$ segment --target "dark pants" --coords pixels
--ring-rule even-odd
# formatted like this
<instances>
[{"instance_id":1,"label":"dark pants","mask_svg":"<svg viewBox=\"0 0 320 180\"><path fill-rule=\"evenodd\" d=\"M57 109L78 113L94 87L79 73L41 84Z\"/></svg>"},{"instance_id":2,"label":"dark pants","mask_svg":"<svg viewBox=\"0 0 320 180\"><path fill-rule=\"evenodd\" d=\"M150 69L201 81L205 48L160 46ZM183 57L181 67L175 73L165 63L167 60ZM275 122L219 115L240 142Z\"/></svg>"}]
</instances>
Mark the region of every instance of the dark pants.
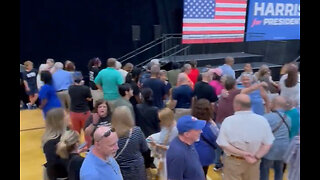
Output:
<instances>
[{"instance_id":1,"label":"dark pants","mask_svg":"<svg viewBox=\"0 0 320 180\"><path fill-rule=\"evenodd\" d=\"M208 166L203 166L203 170L206 177L208 170Z\"/></svg>"},{"instance_id":2,"label":"dark pants","mask_svg":"<svg viewBox=\"0 0 320 180\"><path fill-rule=\"evenodd\" d=\"M149 168L152 167L153 169L154 165L153 162L154 160L155 159L150 156L151 152L148 148L148 151L147 151L143 153L142 154L144 158L145 166L145 168Z\"/></svg>"},{"instance_id":3,"label":"dark pants","mask_svg":"<svg viewBox=\"0 0 320 180\"><path fill-rule=\"evenodd\" d=\"M269 172L270 168L274 167L274 180L282 180L283 178L283 170L284 162L279 160L270 160L263 158L262 158L260 166L260 180L269 180Z\"/></svg>"}]
</instances>

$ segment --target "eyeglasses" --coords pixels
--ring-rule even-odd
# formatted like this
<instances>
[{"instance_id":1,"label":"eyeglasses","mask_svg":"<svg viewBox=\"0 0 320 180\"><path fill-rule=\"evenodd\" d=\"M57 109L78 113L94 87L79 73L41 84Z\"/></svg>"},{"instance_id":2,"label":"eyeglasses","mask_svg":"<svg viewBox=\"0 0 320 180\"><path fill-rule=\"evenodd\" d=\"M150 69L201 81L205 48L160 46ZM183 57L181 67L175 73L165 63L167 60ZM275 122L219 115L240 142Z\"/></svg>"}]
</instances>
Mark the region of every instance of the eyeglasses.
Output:
<instances>
[{"instance_id":1,"label":"eyeglasses","mask_svg":"<svg viewBox=\"0 0 320 180\"><path fill-rule=\"evenodd\" d=\"M103 136L102 136L98 139L95 141L100 142L98 141L102 140L103 137L107 137L110 136L111 132L115 132L115 128L112 128L110 129L103 134Z\"/></svg>"}]
</instances>

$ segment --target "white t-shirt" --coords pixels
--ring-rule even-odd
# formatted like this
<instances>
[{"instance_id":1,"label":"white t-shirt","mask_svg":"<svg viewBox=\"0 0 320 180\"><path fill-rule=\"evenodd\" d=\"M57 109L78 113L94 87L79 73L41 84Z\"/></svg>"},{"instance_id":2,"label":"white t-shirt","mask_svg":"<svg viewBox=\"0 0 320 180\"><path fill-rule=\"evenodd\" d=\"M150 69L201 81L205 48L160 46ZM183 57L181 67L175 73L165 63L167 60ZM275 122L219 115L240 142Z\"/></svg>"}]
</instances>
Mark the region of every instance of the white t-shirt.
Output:
<instances>
[{"instance_id":1,"label":"white t-shirt","mask_svg":"<svg viewBox=\"0 0 320 180\"><path fill-rule=\"evenodd\" d=\"M300 104L300 76L298 76L298 82L295 86L291 87L286 87L285 84L285 80L286 80L288 75L286 74L280 78L279 84L281 92L280 91L280 96L286 97L292 100L292 101L297 103L297 106L301 105Z\"/></svg>"},{"instance_id":2,"label":"white t-shirt","mask_svg":"<svg viewBox=\"0 0 320 180\"><path fill-rule=\"evenodd\" d=\"M117 70L119 71L122 76L124 80L125 83L125 79L128 73L128 72L122 69Z\"/></svg>"},{"instance_id":3,"label":"white t-shirt","mask_svg":"<svg viewBox=\"0 0 320 180\"><path fill-rule=\"evenodd\" d=\"M251 111L237 111L234 115L227 117L223 122L220 129L220 132L216 141L218 145L223 146L227 146L231 145L241 150L255 154L259 149L262 144L271 145L275 139L273 135L270 127L267 120L263 116L255 114ZM231 155L233 153L226 152L227 155ZM232 155L240 156L236 154Z\"/></svg>"}]
</instances>

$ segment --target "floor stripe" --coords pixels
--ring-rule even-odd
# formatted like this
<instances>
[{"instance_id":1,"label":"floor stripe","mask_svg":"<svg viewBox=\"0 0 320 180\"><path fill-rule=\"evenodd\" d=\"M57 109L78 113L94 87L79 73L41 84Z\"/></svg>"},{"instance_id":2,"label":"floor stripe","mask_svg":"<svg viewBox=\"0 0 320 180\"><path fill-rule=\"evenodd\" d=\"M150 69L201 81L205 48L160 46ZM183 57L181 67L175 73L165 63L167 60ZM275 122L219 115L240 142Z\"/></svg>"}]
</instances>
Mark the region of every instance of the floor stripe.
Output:
<instances>
[{"instance_id":1,"label":"floor stripe","mask_svg":"<svg viewBox=\"0 0 320 180\"><path fill-rule=\"evenodd\" d=\"M36 130L40 129L44 129L46 127L38 127L34 128L24 129L20 130L20 132L27 131Z\"/></svg>"}]
</instances>

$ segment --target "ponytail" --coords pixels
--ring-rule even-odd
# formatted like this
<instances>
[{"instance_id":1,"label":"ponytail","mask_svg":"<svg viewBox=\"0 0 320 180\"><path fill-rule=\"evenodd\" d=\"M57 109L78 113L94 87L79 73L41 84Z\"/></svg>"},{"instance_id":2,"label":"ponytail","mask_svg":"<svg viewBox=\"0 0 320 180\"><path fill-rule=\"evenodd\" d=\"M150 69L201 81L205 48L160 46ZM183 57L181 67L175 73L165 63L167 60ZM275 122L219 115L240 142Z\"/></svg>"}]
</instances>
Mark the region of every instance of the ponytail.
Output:
<instances>
[{"instance_id":1,"label":"ponytail","mask_svg":"<svg viewBox=\"0 0 320 180\"><path fill-rule=\"evenodd\" d=\"M57 145L57 147L56 154L60 156L60 157L64 159L68 159L71 152L77 148L77 145L76 145L79 141L79 136L78 132L72 130L68 130L62 135L60 141Z\"/></svg>"}]
</instances>

